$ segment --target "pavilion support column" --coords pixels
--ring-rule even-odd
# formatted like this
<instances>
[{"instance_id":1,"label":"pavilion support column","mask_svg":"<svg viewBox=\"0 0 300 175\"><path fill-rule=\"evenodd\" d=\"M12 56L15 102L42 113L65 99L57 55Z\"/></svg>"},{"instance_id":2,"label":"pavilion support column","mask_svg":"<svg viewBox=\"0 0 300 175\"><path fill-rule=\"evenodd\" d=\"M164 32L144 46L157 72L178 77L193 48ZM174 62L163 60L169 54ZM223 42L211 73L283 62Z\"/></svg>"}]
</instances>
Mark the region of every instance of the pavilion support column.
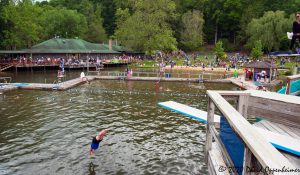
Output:
<instances>
[{"instance_id":1,"label":"pavilion support column","mask_svg":"<svg viewBox=\"0 0 300 175\"><path fill-rule=\"evenodd\" d=\"M269 83L271 83L273 73L272 72L272 68L270 68L270 72L269 75L270 73L269 78Z\"/></svg>"}]
</instances>

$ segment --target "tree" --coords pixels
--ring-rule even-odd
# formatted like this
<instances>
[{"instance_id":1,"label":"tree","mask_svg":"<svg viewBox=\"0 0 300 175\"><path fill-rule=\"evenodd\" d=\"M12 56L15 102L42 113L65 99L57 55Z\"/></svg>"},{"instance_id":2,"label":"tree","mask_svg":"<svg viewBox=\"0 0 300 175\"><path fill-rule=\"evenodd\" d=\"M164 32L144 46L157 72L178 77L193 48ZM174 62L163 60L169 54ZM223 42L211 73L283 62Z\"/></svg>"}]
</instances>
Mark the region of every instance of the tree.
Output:
<instances>
[{"instance_id":1,"label":"tree","mask_svg":"<svg viewBox=\"0 0 300 175\"><path fill-rule=\"evenodd\" d=\"M292 23L288 18L285 18L285 12L281 11L277 11L275 12L271 11L264 13L263 17L256 19L254 19L249 23L247 33L249 37L249 39L247 43L248 47L253 47L255 43L255 41L260 40L261 40L262 46L264 50L270 51L274 49L274 50L278 50L279 49L281 40L286 36L286 32L291 30L290 27Z\"/></svg>"},{"instance_id":2,"label":"tree","mask_svg":"<svg viewBox=\"0 0 300 175\"><path fill-rule=\"evenodd\" d=\"M255 59L258 59L263 56L262 45L261 41L259 40L255 42L255 46L252 50L251 53L251 57Z\"/></svg>"},{"instance_id":3,"label":"tree","mask_svg":"<svg viewBox=\"0 0 300 175\"><path fill-rule=\"evenodd\" d=\"M194 12L189 11L182 16L182 22L181 41L180 41L182 45L183 45L185 49L191 51L199 49L203 44L203 28L204 22L203 15L200 11L196 10L192 11Z\"/></svg>"},{"instance_id":4,"label":"tree","mask_svg":"<svg viewBox=\"0 0 300 175\"><path fill-rule=\"evenodd\" d=\"M47 38L57 36L65 37L66 38L83 37L87 30L87 22L85 16L73 10L69 10L64 8L60 9L54 8L50 8L44 12L42 17L43 17L42 24L44 29L45 37Z\"/></svg>"},{"instance_id":5,"label":"tree","mask_svg":"<svg viewBox=\"0 0 300 175\"><path fill-rule=\"evenodd\" d=\"M132 15L127 18L123 23L118 23L117 29L115 35L122 44L135 50L142 51L146 51L150 53L157 50L161 50L165 51L176 50L176 46L177 44L176 40L173 36L173 32L170 26L170 21L175 18L175 11L176 7L174 2L170 0L152 0L150 1L136 0L133 7L134 11ZM117 21L121 21L118 18Z\"/></svg>"},{"instance_id":6,"label":"tree","mask_svg":"<svg viewBox=\"0 0 300 175\"><path fill-rule=\"evenodd\" d=\"M223 43L222 41L218 41L216 44L214 51L215 55L219 58L223 60L226 59L226 53L224 52Z\"/></svg>"},{"instance_id":7,"label":"tree","mask_svg":"<svg viewBox=\"0 0 300 175\"><path fill-rule=\"evenodd\" d=\"M107 40L107 36L104 28L103 27L103 20L101 16L101 7L100 5L96 5L95 11L92 11L89 18L88 19L88 29L85 35L85 39L91 42L99 43L104 42Z\"/></svg>"},{"instance_id":8,"label":"tree","mask_svg":"<svg viewBox=\"0 0 300 175\"><path fill-rule=\"evenodd\" d=\"M240 28L239 21L240 23L241 16L243 9L242 1L240 0L213 0L215 1L207 0L203 0L204 2L204 13L205 19L205 30L207 37L208 40L212 40L214 37L214 43L218 42L218 38L227 38L234 42L236 38L238 32Z\"/></svg>"},{"instance_id":9,"label":"tree","mask_svg":"<svg viewBox=\"0 0 300 175\"><path fill-rule=\"evenodd\" d=\"M39 17L43 11L40 7L33 5L31 1L22 1L16 4L12 3L4 7L2 14L2 18L5 23L9 23L10 27L3 30L4 36L3 41L3 45L4 45L12 49L15 49L25 47L31 47L31 45L39 40L39 36L42 30L42 28L39 22Z\"/></svg>"}]
</instances>

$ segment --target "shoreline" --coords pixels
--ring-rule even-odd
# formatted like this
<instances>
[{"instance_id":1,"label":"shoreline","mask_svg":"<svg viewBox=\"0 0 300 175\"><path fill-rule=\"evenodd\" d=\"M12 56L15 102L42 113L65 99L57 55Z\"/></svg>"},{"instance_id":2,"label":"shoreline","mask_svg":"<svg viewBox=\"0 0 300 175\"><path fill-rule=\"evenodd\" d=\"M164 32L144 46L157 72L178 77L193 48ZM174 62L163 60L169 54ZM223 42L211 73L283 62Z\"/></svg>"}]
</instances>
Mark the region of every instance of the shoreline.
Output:
<instances>
[{"instance_id":1,"label":"shoreline","mask_svg":"<svg viewBox=\"0 0 300 175\"><path fill-rule=\"evenodd\" d=\"M166 70L187 71L197 71L206 72L223 73L233 73L235 69L231 68L228 72L225 68L216 67L218 68L213 68L213 69L212 71L210 67L205 67L204 71L202 67L195 67L179 66L174 66L172 69L170 65L166 66ZM244 72L244 70L242 69L236 69L239 74L243 74Z\"/></svg>"}]
</instances>

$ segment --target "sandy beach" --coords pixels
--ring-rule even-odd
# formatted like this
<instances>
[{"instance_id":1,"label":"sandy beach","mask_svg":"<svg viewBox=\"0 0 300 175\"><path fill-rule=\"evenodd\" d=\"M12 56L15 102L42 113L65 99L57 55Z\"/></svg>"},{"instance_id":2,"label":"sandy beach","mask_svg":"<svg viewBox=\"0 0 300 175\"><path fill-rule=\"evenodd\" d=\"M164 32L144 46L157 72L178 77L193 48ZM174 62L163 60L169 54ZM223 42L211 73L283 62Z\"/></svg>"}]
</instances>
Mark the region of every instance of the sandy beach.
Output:
<instances>
[{"instance_id":1,"label":"sandy beach","mask_svg":"<svg viewBox=\"0 0 300 175\"><path fill-rule=\"evenodd\" d=\"M234 72L235 69L232 68L228 71L224 68L219 68L221 67L216 68L213 68L213 70L209 67L205 67L204 69L201 67L195 67L179 66L174 66L172 69L172 70L181 71L203 71L207 72L224 73L229 72L230 73ZM244 69L237 69L237 70L239 74L243 74L244 73ZM167 67L166 65L166 70L171 70L171 68L172 67L168 65Z\"/></svg>"}]
</instances>

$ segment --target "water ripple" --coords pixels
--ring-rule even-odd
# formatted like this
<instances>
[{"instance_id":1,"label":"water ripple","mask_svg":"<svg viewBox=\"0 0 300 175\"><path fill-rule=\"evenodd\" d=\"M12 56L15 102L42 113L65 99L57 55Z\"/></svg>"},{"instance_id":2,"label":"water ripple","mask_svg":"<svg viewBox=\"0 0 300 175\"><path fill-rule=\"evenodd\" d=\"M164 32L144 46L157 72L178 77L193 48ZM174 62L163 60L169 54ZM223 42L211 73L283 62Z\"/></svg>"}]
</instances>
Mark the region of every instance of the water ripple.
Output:
<instances>
[{"instance_id":1,"label":"water ripple","mask_svg":"<svg viewBox=\"0 0 300 175\"><path fill-rule=\"evenodd\" d=\"M153 91L153 83L149 82L96 81L90 84L63 92L23 91L17 91L6 93L6 97L0 102L0 110L1 114L0 121L0 174L85 174L89 173L104 174L208 174L204 161L205 125L196 121L157 106L157 102L172 100L206 110L205 88L218 89L212 83L204 86L188 86L182 83L162 83L162 91L156 95ZM93 156L87 155L91 138L104 128L111 128L109 133ZM198 96L187 96L187 94L198 94ZM233 88L228 85L228 89Z\"/></svg>"}]
</instances>

